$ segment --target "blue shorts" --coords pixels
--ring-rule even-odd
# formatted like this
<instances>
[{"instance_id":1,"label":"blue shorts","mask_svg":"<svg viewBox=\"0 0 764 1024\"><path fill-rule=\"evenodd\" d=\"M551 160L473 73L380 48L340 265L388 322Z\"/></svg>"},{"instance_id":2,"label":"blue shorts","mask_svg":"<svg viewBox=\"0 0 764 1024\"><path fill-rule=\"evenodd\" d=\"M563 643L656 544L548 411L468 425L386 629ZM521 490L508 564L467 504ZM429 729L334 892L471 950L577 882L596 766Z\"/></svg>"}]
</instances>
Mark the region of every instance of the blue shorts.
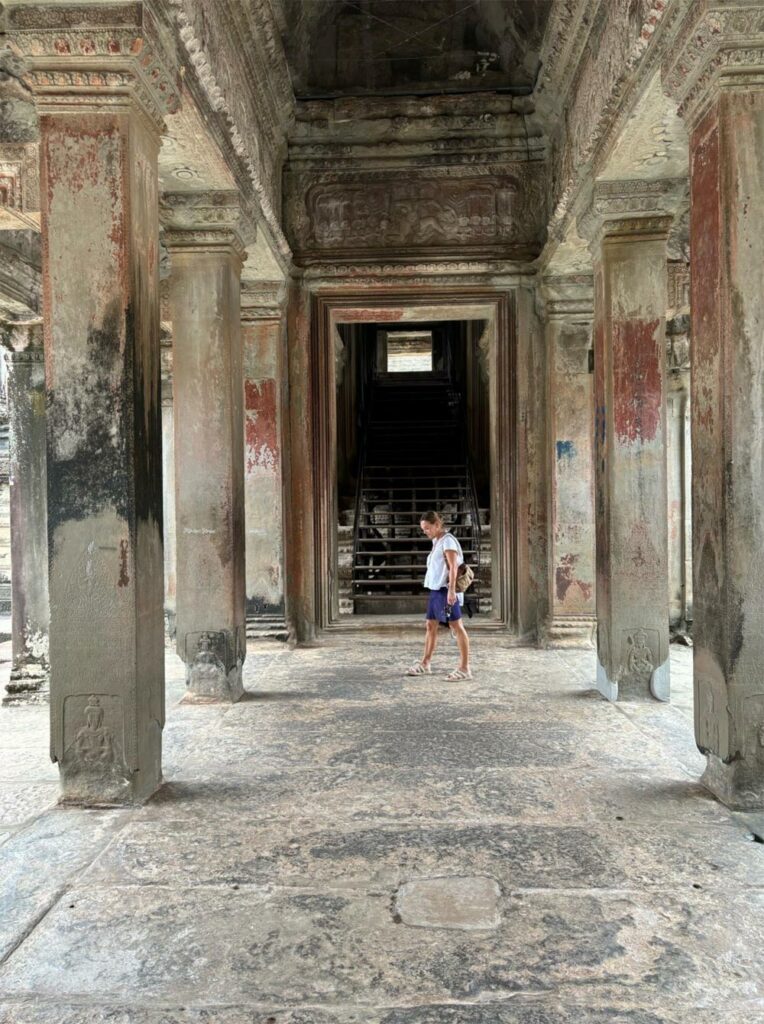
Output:
<instances>
[{"instance_id":1,"label":"blue shorts","mask_svg":"<svg viewBox=\"0 0 764 1024\"><path fill-rule=\"evenodd\" d=\"M452 621L456 621L462 619L462 610L457 596L457 602L452 606L450 616L446 617L448 587L444 587L439 590L431 590L426 613L426 619L431 620L435 620L445 625Z\"/></svg>"}]
</instances>

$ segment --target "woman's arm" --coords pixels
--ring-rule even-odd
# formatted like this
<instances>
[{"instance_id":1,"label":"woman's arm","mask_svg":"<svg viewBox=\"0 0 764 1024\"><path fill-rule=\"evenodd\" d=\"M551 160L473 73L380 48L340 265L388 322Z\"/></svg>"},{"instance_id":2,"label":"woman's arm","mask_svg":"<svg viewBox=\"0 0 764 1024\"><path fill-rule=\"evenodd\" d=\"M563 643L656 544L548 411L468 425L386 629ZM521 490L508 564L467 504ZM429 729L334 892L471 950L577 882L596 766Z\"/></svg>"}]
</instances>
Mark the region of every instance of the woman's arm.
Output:
<instances>
[{"instance_id":1,"label":"woman's arm","mask_svg":"<svg viewBox=\"0 0 764 1024\"><path fill-rule=\"evenodd\" d=\"M458 568L457 560L458 556L455 550L448 549L444 552L448 565L449 573L447 602L450 606L456 604L457 599L456 592L456 583Z\"/></svg>"}]
</instances>

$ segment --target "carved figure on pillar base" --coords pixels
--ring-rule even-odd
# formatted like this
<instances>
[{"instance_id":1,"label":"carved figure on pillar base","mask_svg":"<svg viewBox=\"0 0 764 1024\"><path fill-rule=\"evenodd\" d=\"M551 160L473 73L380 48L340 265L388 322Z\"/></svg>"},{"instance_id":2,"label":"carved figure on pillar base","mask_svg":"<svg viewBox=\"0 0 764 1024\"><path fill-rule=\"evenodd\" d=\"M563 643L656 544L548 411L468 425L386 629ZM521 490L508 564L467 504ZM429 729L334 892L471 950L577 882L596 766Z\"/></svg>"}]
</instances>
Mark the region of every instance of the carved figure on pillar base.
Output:
<instances>
[{"instance_id":1,"label":"carved figure on pillar base","mask_svg":"<svg viewBox=\"0 0 764 1024\"><path fill-rule=\"evenodd\" d=\"M66 699L64 712L65 746L63 761L69 781L66 798L67 803L123 803L130 792L132 773L125 761L124 746L121 740L124 730L123 702L118 695L101 693L72 695Z\"/></svg>"},{"instance_id":2,"label":"carved figure on pillar base","mask_svg":"<svg viewBox=\"0 0 764 1024\"><path fill-rule=\"evenodd\" d=\"M244 638L227 631L204 631L198 634L186 635L187 694L185 699L190 701L210 699L215 700L225 699L234 701L239 699L243 692L242 674Z\"/></svg>"},{"instance_id":3,"label":"carved figure on pillar base","mask_svg":"<svg viewBox=\"0 0 764 1024\"><path fill-rule=\"evenodd\" d=\"M642 694L651 689L655 665L653 654L648 644L648 635L646 630L640 628L626 636L626 648L625 667L619 679L619 692L620 696L626 696L630 693Z\"/></svg>"}]
</instances>

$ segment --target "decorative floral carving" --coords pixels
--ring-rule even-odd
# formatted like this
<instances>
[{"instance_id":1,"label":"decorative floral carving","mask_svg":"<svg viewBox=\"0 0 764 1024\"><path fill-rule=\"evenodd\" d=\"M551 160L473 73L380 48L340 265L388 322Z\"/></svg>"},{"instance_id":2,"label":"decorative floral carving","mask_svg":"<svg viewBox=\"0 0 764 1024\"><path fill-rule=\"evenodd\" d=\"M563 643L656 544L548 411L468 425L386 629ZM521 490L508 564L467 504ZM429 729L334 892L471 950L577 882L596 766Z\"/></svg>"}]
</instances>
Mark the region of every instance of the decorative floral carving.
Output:
<instances>
[{"instance_id":1,"label":"decorative floral carving","mask_svg":"<svg viewBox=\"0 0 764 1024\"><path fill-rule=\"evenodd\" d=\"M8 16L9 41L13 52L24 58L27 66L25 79L37 96L40 110L47 105L86 106L97 96L99 102L116 103L121 92L130 94L157 126L161 126L163 115L175 109L179 101L173 48L163 27L158 24L147 4L137 0L132 4L114 5L105 10L93 7L90 24L83 18L73 21L64 7L30 5L9 8Z\"/></svg>"},{"instance_id":2,"label":"decorative floral carving","mask_svg":"<svg viewBox=\"0 0 764 1024\"><path fill-rule=\"evenodd\" d=\"M715 91L726 80L732 82L745 80L745 85L764 84L764 3L750 3L740 7L731 7L726 0L710 0L703 4L690 4L675 43L665 55L662 72L665 89L678 102L680 114L692 124L700 117Z\"/></svg>"}]
</instances>

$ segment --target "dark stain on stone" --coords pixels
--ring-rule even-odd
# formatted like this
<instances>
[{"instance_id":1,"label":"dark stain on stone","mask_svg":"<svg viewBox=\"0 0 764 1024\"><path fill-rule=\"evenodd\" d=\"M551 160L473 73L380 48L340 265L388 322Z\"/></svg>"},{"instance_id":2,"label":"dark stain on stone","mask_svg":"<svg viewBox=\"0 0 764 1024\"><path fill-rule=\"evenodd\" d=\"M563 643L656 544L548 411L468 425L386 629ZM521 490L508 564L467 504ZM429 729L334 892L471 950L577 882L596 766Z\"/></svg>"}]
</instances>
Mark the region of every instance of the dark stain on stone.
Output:
<instances>
[{"instance_id":1,"label":"dark stain on stone","mask_svg":"<svg viewBox=\"0 0 764 1024\"><path fill-rule=\"evenodd\" d=\"M119 354L122 337L120 304L115 300L110 306L100 326L88 330L86 364L78 380L66 380L61 386L68 391L59 397L54 386L47 394L49 453L56 453L60 438L74 435L78 442L69 458L54 454L48 462L49 533L51 544L56 528L67 521L80 521L99 514L106 508L113 507L120 518L128 520L129 466L125 412L130 406L129 388L123 390L124 374L117 362L123 357Z\"/></svg>"},{"instance_id":2,"label":"dark stain on stone","mask_svg":"<svg viewBox=\"0 0 764 1024\"><path fill-rule=\"evenodd\" d=\"M161 399L161 374L159 356L158 315L152 323L150 339L136 337L136 323L146 325L150 322L150 310L139 311L135 314L132 307L128 307L126 319L127 348L134 352L130 376L132 386L133 434L135 469L134 505L136 522L154 522L161 537L163 530L162 453ZM137 302L140 303L141 287L136 287Z\"/></svg>"},{"instance_id":3,"label":"dark stain on stone","mask_svg":"<svg viewBox=\"0 0 764 1024\"><path fill-rule=\"evenodd\" d=\"M136 349L141 340L135 337L135 319L130 306L124 314L117 298L110 305L100 326L88 330L86 363L79 380L64 383L68 394L58 397L55 387L48 390L49 451L55 453L59 437L75 435L77 442L72 456L64 458L54 454L48 463L49 533L51 541L57 527L67 521L87 519L110 507L134 528L135 522L152 520L162 528L161 405L159 401L159 362L148 356L148 364L156 366L157 386L146 389L144 355Z\"/></svg>"},{"instance_id":4,"label":"dark stain on stone","mask_svg":"<svg viewBox=\"0 0 764 1024\"><path fill-rule=\"evenodd\" d=\"M128 586L130 579L127 569L128 549L127 540L120 540L120 569L118 581L118 586L123 587Z\"/></svg>"}]
</instances>

